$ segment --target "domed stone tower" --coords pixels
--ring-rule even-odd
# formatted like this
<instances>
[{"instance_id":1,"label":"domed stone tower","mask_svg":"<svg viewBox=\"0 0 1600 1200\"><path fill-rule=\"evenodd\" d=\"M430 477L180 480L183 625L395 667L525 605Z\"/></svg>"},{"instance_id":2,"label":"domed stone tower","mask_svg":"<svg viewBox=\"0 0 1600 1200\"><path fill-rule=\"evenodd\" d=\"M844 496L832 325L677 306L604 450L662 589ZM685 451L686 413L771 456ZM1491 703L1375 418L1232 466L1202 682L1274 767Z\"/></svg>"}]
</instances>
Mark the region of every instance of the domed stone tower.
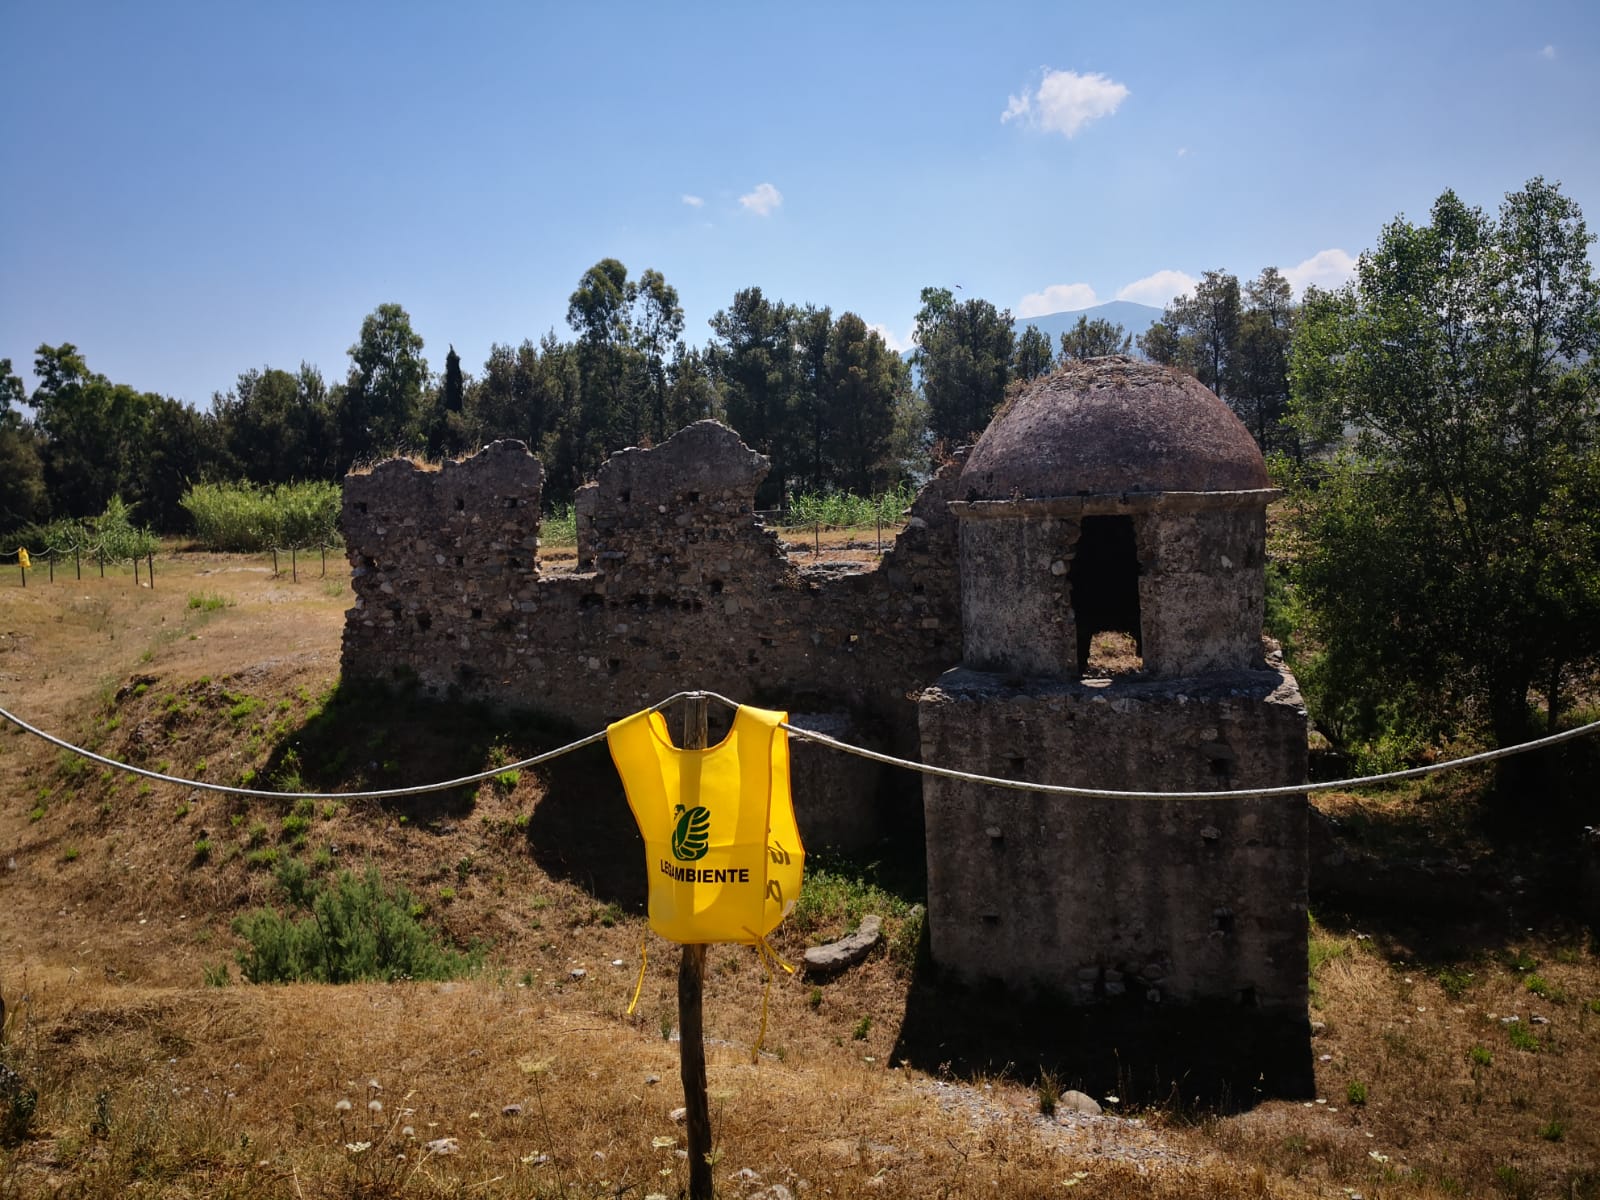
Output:
<instances>
[{"instance_id":1,"label":"domed stone tower","mask_svg":"<svg viewBox=\"0 0 1600 1200\"><path fill-rule=\"evenodd\" d=\"M1122 356L1084 362L1036 382L999 413L967 458L951 507L959 521L964 661L918 697L923 760L984 775L1125 791L1212 791L1302 783L1306 768L1306 715L1293 677L1263 658L1264 511L1274 497L1260 453L1242 424L1215 395L1188 376ZM1075 1003L1163 1006L1219 1002L1305 1025L1307 844L1305 797L1228 799L1083 799L924 778L931 951L936 962L962 976L1040 987ZM1115 661L1099 660L1095 634L1126 634Z\"/></svg>"}]
</instances>

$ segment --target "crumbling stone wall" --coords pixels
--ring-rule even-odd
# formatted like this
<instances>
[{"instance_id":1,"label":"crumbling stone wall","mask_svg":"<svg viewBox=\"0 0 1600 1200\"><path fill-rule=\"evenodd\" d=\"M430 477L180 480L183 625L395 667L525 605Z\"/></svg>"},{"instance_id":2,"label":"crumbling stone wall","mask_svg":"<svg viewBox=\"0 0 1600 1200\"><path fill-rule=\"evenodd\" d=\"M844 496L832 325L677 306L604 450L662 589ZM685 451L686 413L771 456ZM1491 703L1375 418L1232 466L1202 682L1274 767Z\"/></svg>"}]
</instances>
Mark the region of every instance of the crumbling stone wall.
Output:
<instances>
[{"instance_id":1,"label":"crumbling stone wall","mask_svg":"<svg viewBox=\"0 0 1600 1200\"><path fill-rule=\"evenodd\" d=\"M848 711L883 745L906 751L916 746L915 715L905 695L962 656L955 523L948 509L960 463L951 463L927 485L913 506L909 525L875 566L810 568L786 556L775 534L756 520L752 501L768 463L717 422L699 421L653 450L632 448L613 455L579 497L579 571L563 574L541 570L537 550L542 469L519 442L497 442L475 456L431 471L397 458L345 480L344 524L357 599L344 631L343 671L355 679L412 675L427 692L558 714L591 729L686 688L711 688L737 699L795 710Z\"/></svg>"}]
</instances>

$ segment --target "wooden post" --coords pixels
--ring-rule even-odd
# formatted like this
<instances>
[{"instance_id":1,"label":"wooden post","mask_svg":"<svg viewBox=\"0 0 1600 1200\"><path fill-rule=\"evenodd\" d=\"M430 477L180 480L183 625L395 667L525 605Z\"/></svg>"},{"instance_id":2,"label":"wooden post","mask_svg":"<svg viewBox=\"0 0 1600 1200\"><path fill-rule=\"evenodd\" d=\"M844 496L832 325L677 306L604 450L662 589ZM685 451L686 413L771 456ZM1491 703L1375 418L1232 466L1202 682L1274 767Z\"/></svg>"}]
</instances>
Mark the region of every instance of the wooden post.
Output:
<instances>
[{"instance_id":1,"label":"wooden post","mask_svg":"<svg viewBox=\"0 0 1600 1200\"><path fill-rule=\"evenodd\" d=\"M150 552L147 556L147 566L150 586L153 591L154 585L153 552Z\"/></svg>"},{"instance_id":2,"label":"wooden post","mask_svg":"<svg viewBox=\"0 0 1600 1200\"><path fill-rule=\"evenodd\" d=\"M81 555L79 550L74 548L74 559L77 579L81 582Z\"/></svg>"},{"instance_id":3,"label":"wooden post","mask_svg":"<svg viewBox=\"0 0 1600 1200\"><path fill-rule=\"evenodd\" d=\"M324 545L320 548L321 558L321 577L326 577L326 546Z\"/></svg>"},{"instance_id":4,"label":"wooden post","mask_svg":"<svg viewBox=\"0 0 1600 1200\"><path fill-rule=\"evenodd\" d=\"M278 553L275 545L272 549L273 569L273 578L277 578L279 575Z\"/></svg>"},{"instance_id":5,"label":"wooden post","mask_svg":"<svg viewBox=\"0 0 1600 1200\"><path fill-rule=\"evenodd\" d=\"M53 574L54 556L52 552L47 559L49 574L49 580L53 585Z\"/></svg>"},{"instance_id":6,"label":"wooden post","mask_svg":"<svg viewBox=\"0 0 1600 1200\"><path fill-rule=\"evenodd\" d=\"M814 556L820 556L820 521L815 524L814 531Z\"/></svg>"},{"instance_id":7,"label":"wooden post","mask_svg":"<svg viewBox=\"0 0 1600 1200\"><path fill-rule=\"evenodd\" d=\"M25 590L26 586L26 579L27 571L26 567L22 566L19 557L19 568L21 579L21 585Z\"/></svg>"},{"instance_id":8,"label":"wooden post","mask_svg":"<svg viewBox=\"0 0 1600 1200\"><path fill-rule=\"evenodd\" d=\"M877 533L876 537L877 543L877 554L882 555L882 515L881 510L877 513L876 520Z\"/></svg>"},{"instance_id":9,"label":"wooden post","mask_svg":"<svg viewBox=\"0 0 1600 1200\"><path fill-rule=\"evenodd\" d=\"M291 543L291 565L292 581L298 583L297 568L297 549L295 545Z\"/></svg>"},{"instance_id":10,"label":"wooden post","mask_svg":"<svg viewBox=\"0 0 1600 1200\"><path fill-rule=\"evenodd\" d=\"M703 1034L703 993L706 953L705 944L683 945L678 982L680 1049L680 1072L684 1086L690 1178L689 1200L712 1200L714 1191L710 1156L712 1147ZM683 742L686 749L705 749L707 742L707 700L702 696L685 701Z\"/></svg>"}]
</instances>

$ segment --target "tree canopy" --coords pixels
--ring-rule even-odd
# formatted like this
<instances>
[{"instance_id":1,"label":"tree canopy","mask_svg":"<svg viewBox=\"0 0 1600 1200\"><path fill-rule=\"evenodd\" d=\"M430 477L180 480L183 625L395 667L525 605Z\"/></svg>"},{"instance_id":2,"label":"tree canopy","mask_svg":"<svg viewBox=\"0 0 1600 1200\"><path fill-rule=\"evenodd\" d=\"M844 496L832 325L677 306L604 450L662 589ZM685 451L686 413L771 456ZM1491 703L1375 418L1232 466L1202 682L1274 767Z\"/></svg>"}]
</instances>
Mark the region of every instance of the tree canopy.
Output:
<instances>
[{"instance_id":1,"label":"tree canopy","mask_svg":"<svg viewBox=\"0 0 1600 1200\"><path fill-rule=\"evenodd\" d=\"M1597 422L1600 294L1588 256L1589 235L1577 204L1537 177L1489 216L1446 191L1424 225L1397 218L1360 260L1355 279L1334 292L1312 290L1305 300L1291 358L1295 419L1309 436L1331 437L1352 430L1353 439L1316 486L1298 495L1298 579L1324 656L1310 675L1325 721L1360 736L1401 711L1419 727L1479 718L1503 744L1529 734L1536 691L1543 693L1551 722L1559 714L1563 679L1600 653L1600 432Z\"/></svg>"}]
</instances>

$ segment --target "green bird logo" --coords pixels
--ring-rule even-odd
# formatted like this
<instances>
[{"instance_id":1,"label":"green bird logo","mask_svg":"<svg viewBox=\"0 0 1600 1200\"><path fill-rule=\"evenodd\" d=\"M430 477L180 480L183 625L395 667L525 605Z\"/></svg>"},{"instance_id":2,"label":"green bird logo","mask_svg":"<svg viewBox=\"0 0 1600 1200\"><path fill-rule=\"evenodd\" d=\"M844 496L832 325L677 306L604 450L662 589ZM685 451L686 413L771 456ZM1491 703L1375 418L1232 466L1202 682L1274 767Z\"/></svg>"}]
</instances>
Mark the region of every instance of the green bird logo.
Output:
<instances>
[{"instance_id":1,"label":"green bird logo","mask_svg":"<svg viewBox=\"0 0 1600 1200\"><path fill-rule=\"evenodd\" d=\"M703 857L709 849L710 817L709 809L703 806L688 808L680 804L674 807L674 815L677 819L671 836L671 847L674 857L682 861L695 861Z\"/></svg>"}]
</instances>

